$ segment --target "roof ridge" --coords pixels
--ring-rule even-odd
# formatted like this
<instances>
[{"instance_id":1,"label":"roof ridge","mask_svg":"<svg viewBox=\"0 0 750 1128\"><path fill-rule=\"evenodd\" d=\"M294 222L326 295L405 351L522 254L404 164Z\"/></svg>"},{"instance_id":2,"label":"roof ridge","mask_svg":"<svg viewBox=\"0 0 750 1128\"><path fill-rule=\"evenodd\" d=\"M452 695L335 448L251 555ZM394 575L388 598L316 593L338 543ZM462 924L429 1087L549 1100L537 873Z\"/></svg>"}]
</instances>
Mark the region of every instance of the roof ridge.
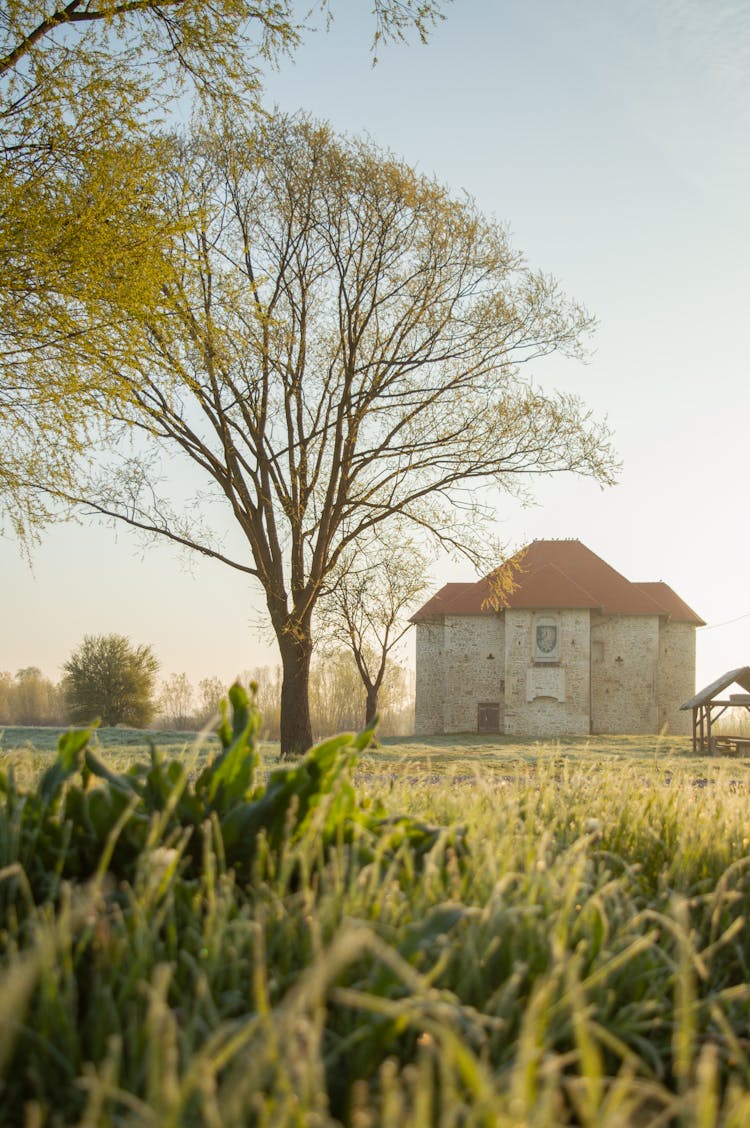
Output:
<instances>
[{"instance_id":1,"label":"roof ridge","mask_svg":"<svg viewBox=\"0 0 750 1128\"><path fill-rule=\"evenodd\" d=\"M605 615L629 615L666 616L673 619L703 625L703 621L668 585L656 586L650 582L634 583L576 537L563 540L534 540L521 549L507 563L516 563L517 569L512 575L514 583L511 591L504 591L502 582L498 588L498 599L492 600L493 579L504 566L500 565L487 575L472 581L448 583L416 612L412 621L433 616L489 613L507 608L589 608Z\"/></svg>"}]
</instances>

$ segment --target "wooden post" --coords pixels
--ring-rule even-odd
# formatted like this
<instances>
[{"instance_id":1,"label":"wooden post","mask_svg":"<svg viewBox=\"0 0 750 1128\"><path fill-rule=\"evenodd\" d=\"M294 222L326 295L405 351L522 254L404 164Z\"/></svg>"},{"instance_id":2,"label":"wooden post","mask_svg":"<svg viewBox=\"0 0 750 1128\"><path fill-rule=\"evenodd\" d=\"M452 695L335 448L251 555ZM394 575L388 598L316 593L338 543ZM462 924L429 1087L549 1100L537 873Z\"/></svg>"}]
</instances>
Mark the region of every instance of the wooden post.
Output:
<instances>
[{"instance_id":1,"label":"wooden post","mask_svg":"<svg viewBox=\"0 0 750 1128\"><path fill-rule=\"evenodd\" d=\"M710 701L706 707L707 723L707 746L708 754L711 755L715 754L712 742L712 718L711 705Z\"/></svg>"}]
</instances>

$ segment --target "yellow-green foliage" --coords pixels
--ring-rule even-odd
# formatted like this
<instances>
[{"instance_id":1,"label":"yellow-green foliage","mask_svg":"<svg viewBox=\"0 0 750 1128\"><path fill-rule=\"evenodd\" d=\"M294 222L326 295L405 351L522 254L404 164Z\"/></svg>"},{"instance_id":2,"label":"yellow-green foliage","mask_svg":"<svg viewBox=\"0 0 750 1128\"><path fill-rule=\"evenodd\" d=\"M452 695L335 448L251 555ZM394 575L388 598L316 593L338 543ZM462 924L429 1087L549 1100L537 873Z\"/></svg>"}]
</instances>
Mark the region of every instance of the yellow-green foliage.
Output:
<instances>
[{"instance_id":1,"label":"yellow-green foliage","mask_svg":"<svg viewBox=\"0 0 750 1128\"><path fill-rule=\"evenodd\" d=\"M351 785L352 744L344 738L319 793L308 765L297 801L301 766L273 775L290 796L280 829L259 833L249 867L228 865L218 809L196 825L191 846L162 812L127 877L112 868L130 816L115 821L91 881L59 884L54 899L38 905L18 856L18 810L0 814L2 980L0 986L1 1123L18 1123L23 1107L47 1124L372 1125L600 1126L745 1125L750 1119L749 1003L750 828L745 791L720 771L706 782L689 764L666 775L642 764L579 768L552 756L533 771L440 782L418 771L370 773L358 789ZM241 756L224 756L219 783L238 795L252 775ZM377 809L378 802L410 818L391 821ZM176 814L183 797L165 801Z\"/></svg>"},{"instance_id":2,"label":"yellow-green foliage","mask_svg":"<svg viewBox=\"0 0 750 1128\"><path fill-rule=\"evenodd\" d=\"M4 0L0 25L0 235L0 501L18 532L26 533L47 516L42 487L54 485L62 493L73 486L75 457L87 451L92 430L91 364L107 355L111 366L137 362L126 329L130 317L151 308L166 283L162 258L185 217L160 214L155 176L167 159L166 147L156 130L178 98L183 114L199 97L202 113L240 117L255 105L265 65L298 46L314 15L289 0L107 0L102 1ZM438 0L375 0L373 40L406 38L412 30L424 39L441 13ZM98 372L96 385L117 417L118 381ZM111 326L120 327L118 356L112 356ZM330 6L326 0L312 8L325 20Z\"/></svg>"}]
</instances>

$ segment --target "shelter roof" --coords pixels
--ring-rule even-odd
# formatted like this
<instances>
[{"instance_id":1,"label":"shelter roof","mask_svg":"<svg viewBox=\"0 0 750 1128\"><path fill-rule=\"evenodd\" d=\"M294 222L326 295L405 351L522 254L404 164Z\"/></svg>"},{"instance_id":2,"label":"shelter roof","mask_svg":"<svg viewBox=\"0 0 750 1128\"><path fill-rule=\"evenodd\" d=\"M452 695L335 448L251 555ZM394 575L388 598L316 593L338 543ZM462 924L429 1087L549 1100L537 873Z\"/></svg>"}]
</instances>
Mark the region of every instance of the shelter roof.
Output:
<instances>
[{"instance_id":1,"label":"shelter roof","mask_svg":"<svg viewBox=\"0 0 750 1128\"><path fill-rule=\"evenodd\" d=\"M709 703L731 685L735 683L742 687L746 692L750 693L750 665L727 672L715 681L700 691L692 698L679 707L684 710L698 707Z\"/></svg>"},{"instance_id":2,"label":"shelter roof","mask_svg":"<svg viewBox=\"0 0 750 1128\"><path fill-rule=\"evenodd\" d=\"M510 593L493 600L498 572L492 573L477 582L447 584L412 616L413 622L445 614L490 614L501 608L538 609L589 608L607 614L640 615L658 615L702 625L704 621L664 583L634 584L628 580L578 540L541 540L533 542L520 552L508 566L516 569L514 577L515 585Z\"/></svg>"}]
</instances>

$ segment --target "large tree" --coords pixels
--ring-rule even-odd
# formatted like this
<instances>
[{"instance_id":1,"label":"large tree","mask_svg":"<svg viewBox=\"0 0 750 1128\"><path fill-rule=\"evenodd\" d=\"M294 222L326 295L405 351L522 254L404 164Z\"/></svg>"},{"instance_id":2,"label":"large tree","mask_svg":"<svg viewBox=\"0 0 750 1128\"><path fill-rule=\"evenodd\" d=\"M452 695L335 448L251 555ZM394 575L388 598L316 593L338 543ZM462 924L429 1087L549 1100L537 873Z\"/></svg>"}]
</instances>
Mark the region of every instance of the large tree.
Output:
<instances>
[{"instance_id":1,"label":"large tree","mask_svg":"<svg viewBox=\"0 0 750 1128\"><path fill-rule=\"evenodd\" d=\"M283 754L299 753L310 741L308 681L314 610L344 554L393 518L482 563L493 490L518 492L529 475L574 471L607 483L614 469L607 433L570 394L544 393L520 375L519 365L556 351L578 354L591 321L585 311L562 297L555 282L529 268L496 224L485 219L470 200L454 200L444 188L366 142L336 138L327 127L302 119L277 119L252 132L199 138L187 146L164 191L169 214L201 217L182 237L159 317L137 315L99 363L104 386L115 373L125 397L119 405L102 395L99 410L128 426L153 453L112 466L76 498L100 512L224 562L260 581L283 664L281 737ZM203 477L241 534L243 550L225 549L222 531L207 526L212 510L204 497L205 529L190 519L190 509L169 504L152 459L161 450L167 475L180 457Z\"/></svg>"},{"instance_id":2,"label":"large tree","mask_svg":"<svg viewBox=\"0 0 750 1128\"><path fill-rule=\"evenodd\" d=\"M323 22L336 6L327 0L312 5L302 0L16 0L5 0L0 18L0 514L9 515L19 534L34 528L45 516L44 504L24 485L31 474L64 482L71 472L71 455L86 448L91 420L85 363L111 322L152 301L164 248L174 233L174 222L153 207L154 175L164 158L153 128L177 100L183 112L199 97L204 111L241 113L255 104L263 71L281 53L292 51L312 24ZM425 38L441 7L440 0L374 0L373 40L404 38L411 29Z\"/></svg>"},{"instance_id":3,"label":"large tree","mask_svg":"<svg viewBox=\"0 0 750 1128\"><path fill-rule=\"evenodd\" d=\"M157 172L164 143L133 138L112 143L106 150L83 146L75 158L69 153L62 168L46 168L57 160L56 152L38 157L39 170L30 176L10 161L0 165L0 505L21 535L36 526L46 513L39 497L24 486L30 476L62 482L70 481L71 455L84 449L91 432L91 403L87 393L92 361L108 337L110 328L137 307L142 312L152 304L162 277L164 247L174 235L174 222L160 215L155 203ZM117 395L117 380L109 380L109 391Z\"/></svg>"}]
</instances>

